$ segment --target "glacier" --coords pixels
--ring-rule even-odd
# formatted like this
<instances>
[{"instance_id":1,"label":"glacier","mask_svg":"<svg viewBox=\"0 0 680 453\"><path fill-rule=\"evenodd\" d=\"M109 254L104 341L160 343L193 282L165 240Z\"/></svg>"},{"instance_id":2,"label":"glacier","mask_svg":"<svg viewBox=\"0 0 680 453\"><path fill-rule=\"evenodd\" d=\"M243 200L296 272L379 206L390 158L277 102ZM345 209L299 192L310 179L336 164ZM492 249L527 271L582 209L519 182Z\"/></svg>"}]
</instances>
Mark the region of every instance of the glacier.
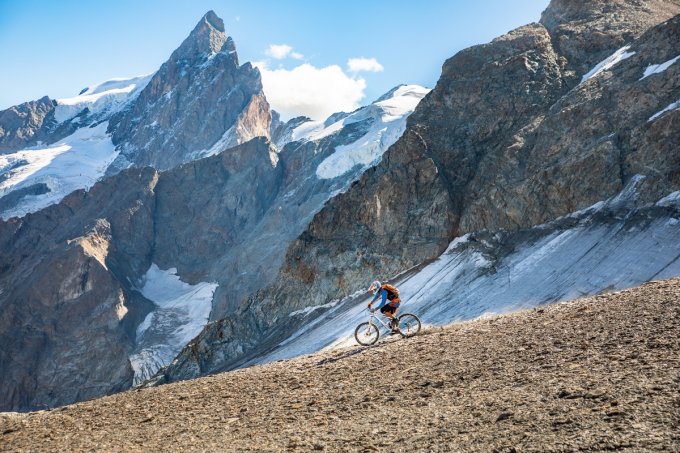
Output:
<instances>
[{"instance_id":1,"label":"glacier","mask_svg":"<svg viewBox=\"0 0 680 453\"><path fill-rule=\"evenodd\" d=\"M137 96L150 81L152 74L128 78L114 78L85 89L76 97L56 99L55 120L60 123L70 120L80 114L83 110L88 109L88 115L95 117L103 115L110 115L120 110Z\"/></svg>"},{"instance_id":2,"label":"glacier","mask_svg":"<svg viewBox=\"0 0 680 453\"><path fill-rule=\"evenodd\" d=\"M95 126L77 129L73 134L49 146L40 146L24 149L16 152L0 155L0 198L14 191L38 185L43 185L45 193L26 195L10 207L0 210L0 218L6 220L12 217L20 217L59 202L68 194L79 189L88 189L102 176L118 154L107 131L108 122L102 122Z\"/></svg>"},{"instance_id":3,"label":"glacier","mask_svg":"<svg viewBox=\"0 0 680 453\"><path fill-rule=\"evenodd\" d=\"M317 177L321 179L332 179L342 176L357 166L361 166L363 171L376 163L383 154L404 133L407 118L430 90L417 85L403 85L398 87L386 96L366 107L358 110L323 129L310 131L308 137L312 140L318 140L352 123L369 119L374 122L367 133L354 142L346 145L338 146L333 153L321 162L316 170Z\"/></svg>"},{"instance_id":4,"label":"glacier","mask_svg":"<svg viewBox=\"0 0 680 453\"><path fill-rule=\"evenodd\" d=\"M0 218L20 217L59 202L68 194L79 189L88 189L105 174L106 170L119 154L112 142L111 136L107 133L109 117L124 108L139 95L152 76L146 75L130 78L118 78L109 80L85 89L77 97L57 99L54 116L57 123L72 122L77 128L71 135L48 145L41 144L0 155L0 199L14 191L16 199L13 203L0 204ZM17 195L23 190L28 192L22 196Z\"/></svg>"},{"instance_id":5,"label":"glacier","mask_svg":"<svg viewBox=\"0 0 680 453\"><path fill-rule=\"evenodd\" d=\"M212 305L213 295L218 283L202 282L192 285L181 281L175 268L161 270L156 264L152 264L142 280L141 294L156 304L156 308L150 313L138 327L136 333L136 348L130 356L130 362L134 372L133 385L137 385L150 377L163 366L171 362L181 349L199 333L208 321Z\"/></svg>"}]
</instances>

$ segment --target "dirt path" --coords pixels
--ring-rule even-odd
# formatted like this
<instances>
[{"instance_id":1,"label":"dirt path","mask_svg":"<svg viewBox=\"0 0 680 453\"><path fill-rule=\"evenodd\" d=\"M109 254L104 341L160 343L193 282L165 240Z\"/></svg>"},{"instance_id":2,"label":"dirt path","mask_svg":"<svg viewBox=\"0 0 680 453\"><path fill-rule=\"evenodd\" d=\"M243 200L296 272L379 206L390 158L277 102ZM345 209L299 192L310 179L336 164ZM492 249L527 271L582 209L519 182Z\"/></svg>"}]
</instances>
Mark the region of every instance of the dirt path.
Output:
<instances>
[{"instance_id":1,"label":"dirt path","mask_svg":"<svg viewBox=\"0 0 680 453\"><path fill-rule=\"evenodd\" d=\"M93 450L122 451L151 450L251 451L314 450L339 451L554 451L649 450L680 451L680 279L652 283L627 291L429 331L413 339L383 342L374 347L329 352L160 387L133 391L53 410L22 414L0 414L0 450Z\"/></svg>"}]
</instances>

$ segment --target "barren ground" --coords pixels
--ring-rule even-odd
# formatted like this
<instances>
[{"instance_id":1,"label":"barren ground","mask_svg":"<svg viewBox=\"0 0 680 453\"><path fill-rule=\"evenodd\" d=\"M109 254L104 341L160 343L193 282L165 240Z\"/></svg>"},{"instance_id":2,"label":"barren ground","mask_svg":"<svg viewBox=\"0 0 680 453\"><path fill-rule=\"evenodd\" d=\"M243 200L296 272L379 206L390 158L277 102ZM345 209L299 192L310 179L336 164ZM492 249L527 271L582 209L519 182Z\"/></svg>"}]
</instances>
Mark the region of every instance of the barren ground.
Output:
<instances>
[{"instance_id":1,"label":"barren ground","mask_svg":"<svg viewBox=\"0 0 680 453\"><path fill-rule=\"evenodd\" d=\"M680 279L649 283L639 288L513 314L428 330L414 339L384 340L373 347L332 351L175 384L131 391L53 410L24 414L0 413L0 450L91 450L124 451L147 450L253 451L312 450L339 451L591 451L614 450L680 452Z\"/></svg>"}]
</instances>

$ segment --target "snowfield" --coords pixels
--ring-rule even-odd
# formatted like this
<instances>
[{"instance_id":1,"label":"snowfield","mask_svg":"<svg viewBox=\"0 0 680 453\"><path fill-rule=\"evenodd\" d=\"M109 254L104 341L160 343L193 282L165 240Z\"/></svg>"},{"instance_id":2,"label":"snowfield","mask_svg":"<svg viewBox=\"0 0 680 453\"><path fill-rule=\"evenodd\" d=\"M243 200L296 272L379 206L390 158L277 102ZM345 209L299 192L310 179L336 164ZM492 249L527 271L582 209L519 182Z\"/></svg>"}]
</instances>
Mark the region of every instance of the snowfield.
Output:
<instances>
[{"instance_id":1,"label":"snowfield","mask_svg":"<svg viewBox=\"0 0 680 453\"><path fill-rule=\"evenodd\" d=\"M364 170L375 164L389 147L393 144L403 135L406 125L406 120L420 102L431 90L415 85L405 85L397 88L390 97L375 102L369 106L352 114L330 126L325 130L333 130L341 128L348 124L371 117L375 120L369 132L353 143L337 147L334 153L321 162L316 171L317 178L326 179L333 179L341 176L358 166L362 166ZM326 131L319 131L315 136L323 135Z\"/></svg>"},{"instance_id":2,"label":"snowfield","mask_svg":"<svg viewBox=\"0 0 680 453\"><path fill-rule=\"evenodd\" d=\"M59 202L68 194L79 189L89 189L105 172L118 155L107 131L110 116L124 108L135 99L151 79L152 74L133 78L113 79L85 89L78 96L56 100L55 119L58 123L73 121L81 126L73 134L47 146L40 145L0 155L0 198L23 188L27 193L10 202L0 204L0 218L20 217Z\"/></svg>"},{"instance_id":3,"label":"snowfield","mask_svg":"<svg viewBox=\"0 0 680 453\"><path fill-rule=\"evenodd\" d=\"M150 377L163 366L169 364L182 348L198 335L208 320L212 306L213 293L219 284L204 282L193 285L181 281L175 268L163 270L153 263L143 278L142 295L156 304L157 308L147 315L143 322L137 327L136 338L137 347L129 359L134 371L133 385L137 385Z\"/></svg>"},{"instance_id":4,"label":"snowfield","mask_svg":"<svg viewBox=\"0 0 680 453\"><path fill-rule=\"evenodd\" d=\"M150 80L153 75L145 75L132 78L126 78L112 79L86 89L77 96L70 98L57 99L57 106L55 110L55 119L60 123L70 120L88 108L89 115L96 116L105 115L109 116L122 108L137 97Z\"/></svg>"},{"instance_id":5,"label":"snowfield","mask_svg":"<svg viewBox=\"0 0 680 453\"><path fill-rule=\"evenodd\" d=\"M29 148L9 154L0 155L0 198L16 190L44 183L49 191L39 195L26 195L11 207L0 211L0 217L5 219L37 211L60 201L68 194L79 189L88 189L103 175L110 164L119 155L106 131L109 122L103 122L96 126L80 128L71 135L47 147Z\"/></svg>"},{"instance_id":6,"label":"snowfield","mask_svg":"<svg viewBox=\"0 0 680 453\"><path fill-rule=\"evenodd\" d=\"M342 176L357 166L361 166L364 170L375 164L383 154L404 132L407 118L430 90L417 85L401 85L376 101L349 114L336 114L324 121L308 121L295 128L292 133L291 141L318 141L340 131L345 127L353 123L368 120L373 122L369 131L354 142L347 145L338 146L333 153L320 163L316 171L317 177L321 179L333 179ZM340 117L335 121L331 121L335 117Z\"/></svg>"}]
</instances>

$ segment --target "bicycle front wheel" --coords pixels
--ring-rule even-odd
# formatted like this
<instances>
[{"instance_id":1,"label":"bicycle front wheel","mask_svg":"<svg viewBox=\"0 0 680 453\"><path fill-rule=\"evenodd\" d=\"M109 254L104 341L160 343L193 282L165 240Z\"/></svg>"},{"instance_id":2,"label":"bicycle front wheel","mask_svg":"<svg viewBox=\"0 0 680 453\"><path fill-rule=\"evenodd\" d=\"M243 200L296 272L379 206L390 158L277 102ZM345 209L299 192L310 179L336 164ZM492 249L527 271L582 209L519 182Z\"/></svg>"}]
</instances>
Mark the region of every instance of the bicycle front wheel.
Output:
<instances>
[{"instance_id":1,"label":"bicycle front wheel","mask_svg":"<svg viewBox=\"0 0 680 453\"><path fill-rule=\"evenodd\" d=\"M405 337L412 337L419 333L421 326L421 322L419 318L413 314L407 313L402 315L398 319L398 328L401 335Z\"/></svg>"},{"instance_id":2,"label":"bicycle front wheel","mask_svg":"<svg viewBox=\"0 0 680 453\"><path fill-rule=\"evenodd\" d=\"M377 327L373 324L368 322L364 322L357 326L355 333L355 338L359 344L364 346L368 346L372 345L376 343L379 337L379 331Z\"/></svg>"}]
</instances>

